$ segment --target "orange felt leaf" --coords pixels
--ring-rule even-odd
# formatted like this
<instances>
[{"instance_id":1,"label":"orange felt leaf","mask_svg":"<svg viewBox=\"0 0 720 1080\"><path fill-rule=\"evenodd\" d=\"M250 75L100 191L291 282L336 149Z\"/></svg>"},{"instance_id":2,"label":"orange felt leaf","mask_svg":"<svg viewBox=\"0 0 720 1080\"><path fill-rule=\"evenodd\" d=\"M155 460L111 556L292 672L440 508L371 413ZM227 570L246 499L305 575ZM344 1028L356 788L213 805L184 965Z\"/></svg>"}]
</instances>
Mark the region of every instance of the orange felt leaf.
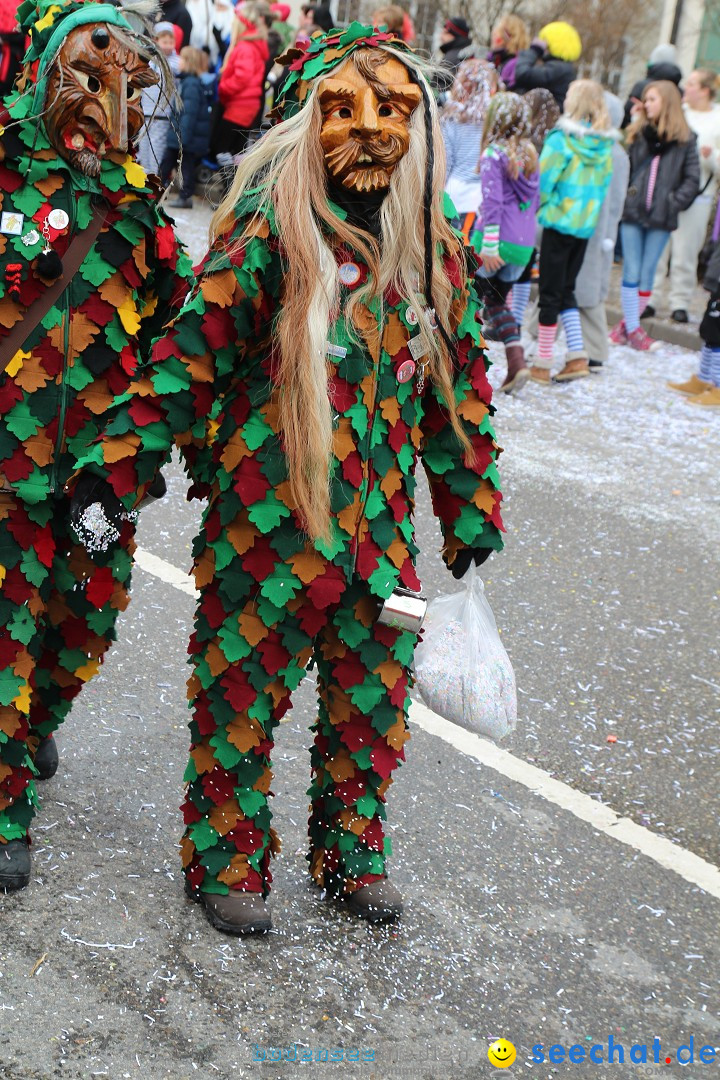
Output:
<instances>
[{"instance_id":1,"label":"orange felt leaf","mask_svg":"<svg viewBox=\"0 0 720 1080\"><path fill-rule=\"evenodd\" d=\"M206 548L200 557L194 560L193 568L193 572L196 588L200 589L208 585L213 579L215 575L215 558L214 553L211 548Z\"/></svg>"},{"instance_id":2,"label":"orange felt leaf","mask_svg":"<svg viewBox=\"0 0 720 1080\"><path fill-rule=\"evenodd\" d=\"M356 769L355 764L350 758L348 751L343 748L341 748L336 755L325 763L325 768L336 782L339 783L354 776Z\"/></svg>"},{"instance_id":3,"label":"orange felt leaf","mask_svg":"<svg viewBox=\"0 0 720 1080\"><path fill-rule=\"evenodd\" d=\"M39 594L37 590L33 590L33 592L27 603L28 609L31 615L35 617L45 610L45 603Z\"/></svg>"},{"instance_id":4,"label":"orange felt leaf","mask_svg":"<svg viewBox=\"0 0 720 1080\"><path fill-rule=\"evenodd\" d=\"M459 416L479 426L488 414L488 406L473 394L458 405L457 411Z\"/></svg>"},{"instance_id":5,"label":"orange felt leaf","mask_svg":"<svg viewBox=\"0 0 720 1080\"><path fill-rule=\"evenodd\" d=\"M360 510L360 497L359 492L355 492L353 502L339 512L337 516L337 520L340 527L343 531L350 535L354 534Z\"/></svg>"},{"instance_id":6,"label":"orange felt leaf","mask_svg":"<svg viewBox=\"0 0 720 1080\"><path fill-rule=\"evenodd\" d=\"M378 614L377 601L371 596L367 595L360 598L354 606L355 619L367 628L374 624L377 620L377 612Z\"/></svg>"},{"instance_id":7,"label":"orange felt leaf","mask_svg":"<svg viewBox=\"0 0 720 1080\"><path fill-rule=\"evenodd\" d=\"M272 857L276 857L280 852L282 847L282 843L275 829L270 827L269 832L270 840L268 848Z\"/></svg>"},{"instance_id":8,"label":"orange felt leaf","mask_svg":"<svg viewBox=\"0 0 720 1080\"><path fill-rule=\"evenodd\" d=\"M368 818L359 816L352 808L347 807L342 810L338 816L344 830L353 832L355 835L360 836L370 822Z\"/></svg>"},{"instance_id":9,"label":"orange felt leaf","mask_svg":"<svg viewBox=\"0 0 720 1080\"><path fill-rule=\"evenodd\" d=\"M494 511L495 503L495 493L489 480L481 480L478 487L471 500L476 507L485 513L490 514Z\"/></svg>"},{"instance_id":10,"label":"orange felt leaf","mask_svg":"<svg viewBox=\"0 0 720 1080\"><path fill-rule=\"evenodd\" d=\"M383 337L383 346L390 356L394 357L407 343L409 336L408 331L401 321L397 313L391 312L388 316L385 331Z\"/></svg>"},{"instance_id":11,"label":"orange felt leaf","mask_svg":"<svg viewBox=\"0 0 720 1080\"><path fill-rule=\"evenodd\" d=\"M104 460L107 465L122 460L127 457L135 457L140 443L140 437L132 432L122 436L108 436L104 439L102 444Z\"/></svg>"},{"instance_id":12,"label":"orange felt leaf","mask_svg":"<svg viewBox=\"0 0 720 1080\"><path fill-rule=\"evenodd\" d=\"M249 870L249 865L247 859L247 855L243 853L239 853L231 857L230 866L220 871L217 876L218 881L231 886L242 881L248 876Z\"/></svg>"},{"instance_id":13,"label":"orange felt leaf","mask_svg":"<svg viewBox=\"0 0 720 1080\"><path fill-rule=\"evenodd\" d=\"M12 665L14 673L25 680L29 680L36 666L36 661L27 650L23 650L15 660Z\"/></svg>"},{"instance_id":14,"label":"orange felt leaf","mask_svg":"<svg viewBox=\"0 0 720 1080\"><path fill-rule=\"evenodd\" d=\"M40 359L35 354L31 353L27 358L23 359L22 365L15 376L15 383L28 393L32 393L36 390L45 387L50 377L42 366Z\"/></svg>"},{"instance_id":15,"label":"orange felt leaf","mask_svg":"<svg viewBox=\"0 0 720 1080\"><path fill-rule=\"evenodd\" d=\"M191 749L190 754L195 764L198 774L201 775L212 772L218 761L214 758L213 748L208 744L203 742Z\"/></svg>"},{"instance_id":16,"label":"orange felt leaf","mask_svg":"<svg viewBox=\"0 0 720 1080\"><path fill-rule=\"evenodd\" d=\"M113 399L113 395L108 388L107 382L103 377L99 377L78 393L78 397L85 405L89 411L96 415L101 415L107 411Z\"/></svg>"},{"instance_id":17,"label":"orange felt leaf","mask_svg":"<svg viewBox=\"0 0 720 1080\"><path fill-rule=\"evenodd\" d=\"M47 197L51 196L65 184L65 175L61 172L57 173L51 173L45 178L34 183L34 187Z\"/></svg>"},{"instance_id":18,"label":"orange felt leaf","mask_svg":"<svg viewBox=\"0 0 720 1080\"><path fill-rule=\"evenodd\" d=\"M403 674L403 667L397 660L386 660L379 665L374 669L374 673L379 675L383 683L388 690L392 690Z\"/></svg>"},{"instance_id":19,"label":"orange felt leaf","mask_svg":"<svg viewBox=\"0 0 720 1080\"><path fill-rule=\"evenodd\" d=\"M383 478L379 485L381 490L387 499L390 500L394 494L402 488L403 480L400 470L390 469Z\"/></svg>"},{"instance_id":20,"label":"orange felt leaf","mask_svg":"<svg viewBox=\"0 0 720 1080\"><path fill-rule=\"evenodd\" d=\"M376 379L374 373L370 373L363 378L359 384L364 404L368 412L372 412L376 390Z\"/></svg>"},{"instance_id":21,"label":"orange felt leaf","mask_svg":"<svg viewBox=\"0 0 720 1080\"><path fill-rule=\"evenodd\" d=\"M243 638L254 648L270 633L270 630L257 615L247 612L243 612L239 617L238 621L240 632Z\"/></svg>"},{"instance_id":22,"label":"orange felt leaf","mask_svg":"<svg viewBox=\"0 0 720 1080\"><path fill-rule=\"evenodd\" d=\"M275 488L275 495L284 505L290 509L294 509L297 505L297 501L293 494L289 480L286 480L279 483Z\"/></svg>"},{"instance_id":23,"label":"orange felt leaf","mask_svg":"<svg viewBox=\"0 0 720 1080\"><path fill-rule=\"evenodd\" d=\"M393 426L400 420L400 407L396 397L387 398L380 402L380 406L381 416Z\"/></svg>"},{"instance_id":24,"label":"orange felt leaf","mask_svg":"<svg viewBox=\"0 0 720 1080\"><path fill-rule=\"evenodd\" d=\"M6 248L7 240L6 236L2 235L0 238L0 255L4 254Z\"/></svg>"},{"instance_id":25,"label":"orange felt leaf","mask_svg":"<svg viewBox=\"0 0 720 1080\"><path fill-rule=\"evenodd\" d=\"M144 279L148 276L149 270L146 259L146 240L144 234L139 241L133 245L133 258L139 273Z\"/></svg>"},{"instance_id":26,"label":"orange felt leaf","mask_svg":"<svg viewBox=\"0 0 720 1080\"><path fill-rule=\"evenodd\" d=\"M211 674L216 677L224 672L230 664L222 651L216 643L213 641L206 646L205 653L205 658L208 664Z\"/></svg>"},{"instance_id":27,"label":"orange felt leaf","mask_svg":"<svg viewBox=\"0 0 720 1080\"><path fill-rule=\"evenodd\" d=\"M0 784L12 773L12 768L8 765L0 763Z\"/></svg>"},{"instance_id":28,"label":"orange felt leaf","mask_svg":"<svg viewBox=\"0 0 720 1080\"><path fill-rule=\"evenodd\" d=\"M237 288L237 280L231 267L221 272L212 274L201 282L200 291L204 299L208 302L224 308L232 306Z\"/></svg>"},{"instance_id":29,"label":"orange felt leaf","mask_svg":"<svg viewBox=\"0 0 720 1080\"><path fill-rule=\"evenodd\" d=\"M253 545L258 535L257 529L251 524L239 515L233 522L226 527L225 532L228 540L239 555L245 554Z\"/></svg>"},{"instance_id":30,"label":"orange felt leaf","mask_svg":"<svg viewBox=\"0 0 720 1080\"><path fill-rule=\"evenodd\" d=\"M294 574L301 580L303 584L308 585L325 569L326 563L325 559L315 550L307 547L304 551L292 557L290 563Z\"/></svg>"},{"instance_id":31,"label":"orange felt leaf","mask_svg":"<svg viewBox=\"0 0 720 1080\"><path fill-rule=\"evenodd\" d=\"M404 718L400 717L388 730L385 734L384 737L388 744L396 750L400 750L403 746L410 736L405 724Z\"/></svg>"},{"instance_id":32,"label":"orange felt leaf","mask_svg":"<svg viewBox=\"0 0 720 1080\"><path fill-rule=\"evenodd\" d=\"M267 237L270 231L268 219L264 216L256 216L244 229L246 235L257 236L263 238Z\"/></svg>"},{"instance_id":33,"label":"orange felt leaf","mask_svg":"<svg viewBox=\"0 0 720 1080\"><path fill-rule=\"evenodd\" d=\"M379 784L377 788L377 796L382 800L386 792L391 785L393 781L392 777L388 777Z\"/></svg>"},{"instance_id":34,"label":"orange felt leaf","mask_svg":"<svg viewBox=\"0 0 720 1080\"><path fill-rule=\"evenodd\" d=\"M244 816L235 798L230 798L218 806L213 807L209 814L208 819L211 826L219 833L224 836L233 829L239 820L244 820Z\"/></svg>"},{"instance_id":35,"label":"orange felt leaf","mask_svg":"<svg viewBox=\"0 0 720 1080\"><path fill-rule=\"evenodd\" d=\"M104 301L114 308L119 309L123 303L127 301L128 297L128 286L121 275L120 271L117 271L99 286L98 291L103 301Z\"/></svg>"},{"instance_id":36,"label":"orange felt leaf","mask_svg":"<svg viewBox=\"0 0 720 1080\"><path fill-rule=\"evenodd\" d=\"M193 381L198 383L207 382L212 382L215 377L214 364L210 354L205 354L200 357L184 357L184 363Z\"/></svg>"},{"instance_id":37,"label":"orange felt leaf","mask_svg":"<svg viewBox=\"0 0 720 1080\"><path fill-rule=\"evenodd\" d=\"M258 791L268 795L271 783L274 775L270 769L266 768L263 773L254 784L252 790Z\"/></svg>"},{"instance_id":38,"label":"orange felt leaf","mask_svg":"<svg viewBox=\"0 0 720 1080\"><path fill-rule=\"evenodd\" d=\"M195 846L189 836L186 836L181 839L180 844L181 861L183 868L189 866L192 861L195 851Z\"/></svg>"},{"instance_id":39,"label":"orange felt leaf","mask_svg":"<svg viewBox=\"0 0 720 1080\"><path fill-rule=\"evenodd\" d=\"M14 707L9 706L0 709L0 730L10 738L13 738L15 734L24 720Z\"/></svg>"},{"instance_id":40,"label":"orange felt leaf","mask_svg":"<svg viewBox=\"0 0 720 1080\"><path fill-rule=\"evenodd\" d=\"M233 473L242 460L251 454L241 434L238 431L232 434L225 447L221 456L221 461L228 473Z\"/></svg>"},{"instance_id":41,"label":"orange felt leaf","mask_svg":"<svg viewBox=\"0 0 720 1080\"><path fill-rule=\"evenodd\" d=\"M228 742L232 743L242 753L247 753L264 739L264 733L258 721L248 716L241 716L232 721L226 728Z\"/></svg>"},{"instance_id":42,"label":"orange felt leaf","mask_svg":"<svg viewBox=\"0 0 720 1080\"><path fill-rule=\"evenodd\" d=\"M24 440L23 444L25 452L31 459L36 464L42 467L47 465L52 461L54 452L54 445L53 441L41 432Z\"/></svg>"},{"instance_id":43,"label":"orange felt leaf","mask_svg":"<svg viewBox=\"0 0 720 1080\"><path fill-rule=\"evenodd\" d=\"M310 865L310 874L317 884L323 884L323 873L324 851L322 848L314 852Z\"/></svg>"},{"instance_id":44,"label":"orange felt leaf","mask_svg":"<svg viewBox=\"0 0 720 1080\"><path fill-rule=\"evenodd\" d=\"M13 327L15 323L23 317L23 316L17 305L6 295L0 302L0 324L8 329Z\"/></svg>"},{"instance_id":45,"label":"orange felt leaf","mask_svg":"<svg viewBox=\"0 0 720 1080\"><path fill-rule=\"evenodd\" d=\"M354 309L353 316L353 321L359 332L365 341L373 361L377 363L379 359L380 347L380 338L376 316L364 305L359 305Z\"/></svg>"},{"instance_id":46,"label":"orange felt leaf","mask_svg":"<svg viewBox=\"0 0 720 1080\"><path fill-rule=\"evenodd\" d=\"M408 559L408 549L401 537L396 536L391 545L387 548L385 553L395 566L400 570Z\"/></svg>"},{"instance_id":47,"label":"orange felt leaf","mask_svg":"<svg viewBox=\"0 0 720 1080\"><path fill-rule=\"evenodd\" d=\"M351 431L338 428L333 434L333 454L339 461L343 462L355 449L355 441ZM340 418L342 423L345 418Z\"/></svg>"}]
</instances>

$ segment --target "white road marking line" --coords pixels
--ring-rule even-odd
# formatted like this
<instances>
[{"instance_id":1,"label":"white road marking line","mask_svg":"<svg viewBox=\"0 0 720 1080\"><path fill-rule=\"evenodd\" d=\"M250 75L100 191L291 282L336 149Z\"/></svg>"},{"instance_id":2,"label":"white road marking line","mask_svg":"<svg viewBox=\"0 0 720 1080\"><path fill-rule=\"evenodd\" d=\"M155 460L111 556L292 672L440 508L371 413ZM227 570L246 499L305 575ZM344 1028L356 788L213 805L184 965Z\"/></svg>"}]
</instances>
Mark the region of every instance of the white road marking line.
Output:
<instances>
[{"instance_id":1,"label":"white road marking line","mask_svg":"<svg viewBox=\"0 0 720 1080\"><path fill-rule=\"evenodd\" d=\"M599 832L635 850L716 898L720 899L720 869L679 845L617 814L609 807L556 779L540 768L524 761L490 741L465 730L434 713L420 702L412 701L409 720L428 733L436 736L459 751L498 773L503 777L519 783L533 793L590 825ZM139 547L134 560L142 569L188 595L197 596L191 579L172 564Z\"/></svg>"}]
</instances>

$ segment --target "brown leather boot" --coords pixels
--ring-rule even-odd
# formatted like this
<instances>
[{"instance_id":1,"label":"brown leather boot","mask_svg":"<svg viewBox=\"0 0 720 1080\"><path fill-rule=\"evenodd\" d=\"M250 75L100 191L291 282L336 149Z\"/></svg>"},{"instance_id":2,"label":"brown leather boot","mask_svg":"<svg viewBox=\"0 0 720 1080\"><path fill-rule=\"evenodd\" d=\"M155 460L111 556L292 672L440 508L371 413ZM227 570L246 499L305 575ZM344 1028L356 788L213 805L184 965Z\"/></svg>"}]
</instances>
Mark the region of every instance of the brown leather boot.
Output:
<instances>
[{"instance_id":1,"label":"brown leather boot","mask_svg":"<svg viewBox=\"0 0 720 1080\"><path fill-rule=\"evenodd\" d=\"M524 385L530 377L530 371L525 360L523 347L518 343L505 345L507 365L507 374L500 388L505 394L517 393Z\"/></svg>"},{"instance_id":2,"label":"brown leather boot","mask_svg":"<svg viewBox=\"0 0 720 1080\"><path fill-rule=\"evenodd\" d=\"M203 904L207 917L214 927L225 933L240 936L256 933L267 933L272 927L271 916L262 894L232 890L226 895L204 892L192 889L190 883L186 881L185 888L186 894L195 902Z\"/></svg>"},{"instance_id":3,"label":"brown leather boot","mask_svg":"<svg viewBox=\"0 0 720 1080\"><path fill-rule=\"evenodd\" d=\"M554 382L561 382L572 381L590 375L587 353L568 352L565 364L563 368L554 378Z\"/></svg>"},{"instance_id":4,"label":"brown leather boot","mask_svg":"<svg viewBox=\"0 0 720 1080\"><path fill-rule=\"evenodd\" d=\"M355 914L366 919L369 923L375 923L391 921L401 915L404 909L403 900L399 890L386 879L364 886L347 896L347 904Z\"/></svg>"}]
</instances>

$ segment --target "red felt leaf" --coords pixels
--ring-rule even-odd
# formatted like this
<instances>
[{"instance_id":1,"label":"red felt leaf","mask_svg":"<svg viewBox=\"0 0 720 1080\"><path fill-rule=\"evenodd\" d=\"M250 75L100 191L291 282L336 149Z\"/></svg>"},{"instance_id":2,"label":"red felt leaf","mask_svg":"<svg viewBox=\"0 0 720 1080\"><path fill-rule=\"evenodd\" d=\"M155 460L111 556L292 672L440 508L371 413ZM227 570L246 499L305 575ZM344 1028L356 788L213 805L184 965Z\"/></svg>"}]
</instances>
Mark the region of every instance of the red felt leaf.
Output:
<instances>
[{"instance_id":1,"label":"red felt leaf","mask_svg":"<svg viewBox=\"0 0 720 1080\"><path fill-rule=\"evenodd\" d=\"M193 824L201 820L202 816L203 816L190 799L186 797L181 807L185 824Z\"/></svg>"},{"instance_id":2,"label":"red felt leaf","mask_svg":"<svg viewBox=\"0 0 720 1080\"><path fill-rule=\"evenodd\" d=\"M343 413L349 409L356 403L357 395L357 387L350 384L344 379L339 377L333 377L331 385L331 398L332 404L336 411Z\"/></svg>"},{"instance_id":3,"label":"red felt leaf","mask_svg":"<svg viewBox=\"0 0 720 1080\"><path fill-rule=\"evenodd\" d=\"M160 227L155 232L157 251L160 260L170 260L173 256L176 244L174 232L170 223L166 223Z\"/></svg>"},{"instance_id":4,"label":"red felt leaf","mask_svg":"<svg viewBox=\"0 0 720 1080\"><path fill-rule=\"evenodd\" d=\"M87 300L82 305L80 309L91 320L98 326L102 328L108 324L116 313L116 308L108 302L104 301L98 292L93 292Z\"/></svg>"},{"instance_id":5,"label":"red felt leaf","mask_svg":"<svg viewBox=\"0 0 720 1080\"><path fill-rule=\"evenodd\" d=\"M262 500L270 489L270 483L261 471L261 465L258 459L254 457L246 457L240 463L236 470L233 487L246 506Z\"/></svg>"},{"instance_id":6,"label":"red felt leaf","mask_svg":"<svg viewBox=\"0 0 720 1080\"><path fill-rule=\"evenodd\" d=\"M277 561L277 555L270 546L268 539L264 537L258 537L251 548L243 555L241 560L243 568L258 582L262 582L272 573Z\"/></svg>"},{"instance_id":7,"label":"red felt leaf","mask_svg":"<svg viewBox=\"0 0 720 1080\"><path fill-rule=\"evenodd\" d=\"M211 711L208 701L203 697L196 700L193 707L193 718L201 735L207 735L214 734L217 729L217 723Z\"/></svg>"},{"instance_id":8,"label":"red felt leaf","mask_svg":"<svg viewBox=\"0 0 720 1080\"><path fill-rule=\"evenodd\" d=\"M140 427L142 427L162 419L162 413L159 407L149 399L135 396L128 410L135 423Z\"/></svg>"},{"instance_id":9,"label":"red felt leaf","mask_svg":"<svg viewBox=\"0 0 720 1080\"><path fill-rule=\"evenodd\" d=\"M379 738L370 753L370 756L375 772L384 779L389 778L397 767L398 763L398 758L404 761L404 752L396 750L388 745L384 738Z\"/></svg>"},{"instance_id":10,"label":"red felt leaf","mask_svg":"<svg viewBox=\"0 0 720 1080\"><path fill-rule=\"evenodd\" d=\"M359 453L354 451L347 456L342 464L342 471L344 479L348 481L354 488L358 489L362 483L363 473L362 461Z\"/></svg>"},{"instance_id":11,"label":"red felt leaf","mask_svg":"<svg viewBox=\"0 0 720 1080\"><path fill-rule=\"evenodd\" d=\"M108 471L108 479L116 495L120 498L138 490L138 483L134 457L128 457L112 464Z\"/></svg>"},{"instance_id":12,"label":"red felt leaf","mask_svg":"<svg viewBox=\"0 0 720 1080\"><path fill-rule=\"evenodd\" d=\"M200 612L206 619L211 629L216 630L224 621L227 616L227 614L219 597L214 593L205 592L200 607Z\"/></svg>"},{"instance_id":13,"label":"red felt leaf","mask_svg":"<svg viewBox=\"0 0 720 1080\"><path fill-rule=\"evenodd\" d=\"M323 611L332 604L338 603L345 589L345 581L340 577L333 577L330 572L337 568L331 566L325 574L314 579L307 589L307 596L314 607ZM324 621L324 615L321 620Z\"/></svg>"},{"instance_id":14,"label":"red felt leaf","mask_svg":"<svg viewBox=\"0 0 720 1080\"><path fill-rule=\"evenodd\" d=\"M201 781L204 794L216 805L221 805L234 795L234 780L227 771L220 766L216 766L211 773L202 774Z\"/></svg>"},{"instance_id":15,"label":"red felt leaf","mask_svg":"<svg viewBox=\"0 0 720 1080\"><path fill-rule=\"evenodd\" d=\"M343 742L351 752L356 752L367 746L372 745L377 736L377 732L370 726L369 719L364 722L358 722L352 721L338 726L341 736Z\"/></svg>"},{"instance_id":16,"label":"red felt leaf","mask_svg":"<svg viewBox=\"0 0 720 1080\"><path fill-rule=\"evenodd\" d=\"M410 558L403 563L400 573L400 580L405 587L414 591L421 592L422 585Z\"/></svg>"},{"instance_id":17,"label":"red felt leaf","mask_svg":"<svg viewBox=\"0 0 720 1080\"><path fill-rule=\"evenodd\" d=\"M248 854L252 854L260 848L261 848L264 840L264 833L253 825L251 821L241 821L230 831L226 834L225 839L234 844L238 852Z\"/></svg>"},{"instance_id":18,"label":"red felt leaf","mask_svg":"<svg viewBox=\"0 0 720 1080\"><path fill-rule=\"evenodd\" d=\"M390 429L388 433L388 443L395 453L399 453L403 446L408 440L409 426L403 421L399 419Z\"/></svg>"},{"instance_id":19,"label":"red felt leaf","mask_svg":"<svg viewBox=\"0 0 720 1080\"><path fill-rule=\"evenodd\" d=\"M290 653L276 640L274 641L269 638L258 643L255 650L261 655L261 663L265 671L270 675L274 675L282 668L286 667L290 659Z\"/></svg>"},{"instance_id":20,"label":"red felt leaf","mask_svg":"<svg viewBox=\"0 0 720 1080\"><path fill-rule=\"evenodd\" d=\"M365 666L358 657L351 653L336 661L332 669L334 678L338 683L342 689L347 690L362 683L367 673Z\"/></svg>"},{"instance_id":21,"label":"red felt leaf","mask_svg":"<svg viewBox=\"0 0 720 1080\"><path fill-rule=\"evenodd\" d=\"M256 698L256 692L249 682L247 674L237 665L232 665L220 680L220 684L223 688L224 692L223 696L231 705L234 710L239 713L246 711Z\"/></svg>"},{"instance_id":22,"label":"red felt leaf","mask_svg":"<svg viewBox=\"0 0 720 1080\"><path fill-rule=\"evenodd\" d=\"M342 782L335 786L334 794L340 798L346 806L352 805L360 798L366 794L367 786L363 779L352 778Z\"/></svg>"},{"instance_id":23,"label":"red felt leaf","mask_svg":"<svg viewBox=\"0 0 720 1080\"><path fill-rule=\"evenodd\" d=\"M51 533L47 530L43 530L34 537L33 546L41 564L49 568L52 564L55 553L56 547L55 541ZM63 634L65 637L65 624L63 621Z\"/></svg>"},{"instance_id":24,"label":"red felt leaf","mask_svg":"<svg viewBox=\"0 0 720 1080\"><path fill-rule=\"evenodd\" d=\"M22 446L18 446L10 457L4 460L2 466L2 471L11 483L15 483L22 479L26 479L32 471L34 464L30 458L26 457Z\"/></svg>"},{"instance_id":25,"label":"red felt leaf","mask_svg":"<svg viewBox=\"0 0 720 1080\"><path fill-rule=\"evenodd\" d=\"M102 608L108 601L114 592L115 587L115 583L112 572L111 567L98 567L93 570L92 575L89 581L86 585L85 592L87 600L98 609Z\"/></svg>"}]
</instances>

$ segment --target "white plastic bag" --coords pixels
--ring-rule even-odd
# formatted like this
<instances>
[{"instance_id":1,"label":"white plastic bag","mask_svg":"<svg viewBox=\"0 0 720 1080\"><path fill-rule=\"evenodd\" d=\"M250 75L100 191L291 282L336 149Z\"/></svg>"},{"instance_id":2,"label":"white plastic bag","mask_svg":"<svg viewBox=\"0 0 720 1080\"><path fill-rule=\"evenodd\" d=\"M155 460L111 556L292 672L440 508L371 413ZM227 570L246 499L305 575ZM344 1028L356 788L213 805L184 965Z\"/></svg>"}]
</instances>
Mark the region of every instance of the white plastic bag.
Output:
<instances>
[{"instance_id":1,"label":"white plastic bag","mask_svg":"<svg viewBox=\"0 0 720 1080\"><path fill-rule=\"evenodd\" d=\"M425 702L434 712L472 732L498 740L514 730L517 719L517 703L514 673L507 653L500 639L492 611L484 593L484 585L476 566L472 565L462 580L462 591L435 599L429 605L422 638L414 654L417 686Z\"/></svg>"}]
</instances>

